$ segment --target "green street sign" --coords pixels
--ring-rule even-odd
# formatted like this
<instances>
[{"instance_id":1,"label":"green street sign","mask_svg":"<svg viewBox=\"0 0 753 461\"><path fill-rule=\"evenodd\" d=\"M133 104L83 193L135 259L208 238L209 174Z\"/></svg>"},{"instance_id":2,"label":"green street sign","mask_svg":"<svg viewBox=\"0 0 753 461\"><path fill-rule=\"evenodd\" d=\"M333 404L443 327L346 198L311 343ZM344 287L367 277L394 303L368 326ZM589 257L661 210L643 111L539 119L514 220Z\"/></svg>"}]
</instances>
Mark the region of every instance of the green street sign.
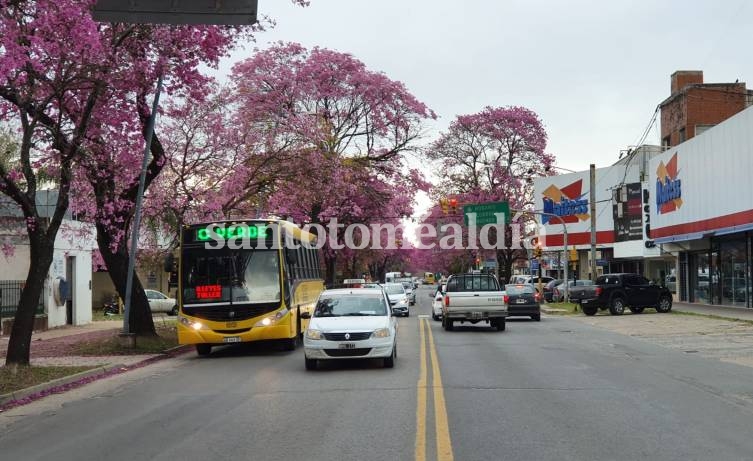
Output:
<instances>
[{"instance_id":1,"label":"green street sign","mask_svg":"<svg viewBox=\"0 0 753 461\"><path fill-rule=\"evenodd\" d=\"M493 224L497 223L497 218L496 214L502 214L504 217L504 224L510 224L510 208L508 202L487 202L487 203L463 205L464 222L467 227L469 224L469 214L475 214L476 227L480 227L487 224Z\"/></svg>"}]
</instances>

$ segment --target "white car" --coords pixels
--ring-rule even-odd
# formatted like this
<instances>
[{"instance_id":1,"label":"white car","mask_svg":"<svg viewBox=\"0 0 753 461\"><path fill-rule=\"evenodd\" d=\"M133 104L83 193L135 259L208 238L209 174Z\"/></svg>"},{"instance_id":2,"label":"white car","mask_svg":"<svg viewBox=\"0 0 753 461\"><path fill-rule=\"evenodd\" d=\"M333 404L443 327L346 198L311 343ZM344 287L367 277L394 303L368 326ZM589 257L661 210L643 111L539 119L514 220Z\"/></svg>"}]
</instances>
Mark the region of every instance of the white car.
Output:
<instances>
[{"instance_id":1,"label":"white car","mask_svg":"<svg viewBox=\"0 0 753 461\"><path fill-rule=\"evenodd\" d=\"M149 304L151 312L154 313L164 312L174 316L178 314L178 308L176 298L170 298L161 292L154 290L146 289L145 291Z\"/></svg>"},{"instance_id":2,"label":"white car","mask_svg":"<svg viewBox=\"0 0 753 461\"><path fill-rule=\"evenodd\" d=\"M442 311L444 292L446 288L446 284L441 284L438 288L433 297L434 299L432 306L432 318L436 321L442 320Z\"/></svg>"},{"instance_id":3,"label":"white car","mask_svg":"<svg viewBox=\"0 0 753 461\"><path fill-rule=\"evenodd\" d=\"M311 318L304 336L304 346L305 364L307 371L316 369L320 360L360 359L365 358L381 358L385 367L392 368L397 354L397 322L391 311L388 299L381 288L362 288L358 289L336 289L323 291L312 314L306 312L301 314L302 319Z\"/></svg>"},{"instance_id":4,"label":"white car","mask_svg":"<svg viewBox=\"0 0 753 461\"><path fill-rule=\"evenodd\" d=\"M396 315L410 316L410 299L402 283L397 282L395 283L387 283L383 286L384 290L388 297L392 309L392 313Z\"/></svg>"}]
</instances>

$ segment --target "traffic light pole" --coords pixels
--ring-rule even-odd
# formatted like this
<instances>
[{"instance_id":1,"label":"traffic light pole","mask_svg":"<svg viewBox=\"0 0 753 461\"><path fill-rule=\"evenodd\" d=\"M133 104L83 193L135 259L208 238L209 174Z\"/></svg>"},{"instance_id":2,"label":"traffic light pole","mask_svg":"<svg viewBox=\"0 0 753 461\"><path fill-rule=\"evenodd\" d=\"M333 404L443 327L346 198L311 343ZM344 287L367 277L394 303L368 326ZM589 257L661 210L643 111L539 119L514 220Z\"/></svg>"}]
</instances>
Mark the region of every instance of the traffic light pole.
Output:
<instances>
[{"instance_id":1,"label":"traffic light pole","mask_svg":"<svg viewBox=\"0 0 753 461\"><path fill-rule=\"evenodd\" d=\"M565 253L567 253L568 247L568 237L566 224L562 218L556 214L537 211L511 209L511 212L522 213L528 213L557 219L562 226L564 241L563 239ZM564 296L564 301L569 303L569 285L568 281L569 263L564 266L564 287L565 291ZM539 261L539 275L541 274L541 264ZM539 280L541 280L540 276L539 276Z\"/></svg>"}]
</instances>

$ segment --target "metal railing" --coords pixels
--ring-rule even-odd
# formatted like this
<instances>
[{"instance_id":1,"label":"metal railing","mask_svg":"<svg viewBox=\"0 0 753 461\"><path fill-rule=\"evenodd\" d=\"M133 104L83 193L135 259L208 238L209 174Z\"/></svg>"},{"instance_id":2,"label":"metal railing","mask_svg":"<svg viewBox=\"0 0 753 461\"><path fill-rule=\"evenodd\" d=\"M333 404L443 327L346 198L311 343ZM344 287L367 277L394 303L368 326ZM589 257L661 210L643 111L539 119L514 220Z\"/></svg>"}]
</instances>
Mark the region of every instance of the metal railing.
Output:
<instances>
[{"instance_id":1,"label":"metal railing","mask_svg":"<svg viewBox=\"0 0 753 461\"><path fill-rule=\"evenodd\" d=\"M0 280L0 324L4 318L6 319L15 317L17 309L21 296L22 290L24 289L25 281L17 280ZM35 314L38 315L45 313L43 296L41 294L40 297Z\"/></svg>"}]
</instances>

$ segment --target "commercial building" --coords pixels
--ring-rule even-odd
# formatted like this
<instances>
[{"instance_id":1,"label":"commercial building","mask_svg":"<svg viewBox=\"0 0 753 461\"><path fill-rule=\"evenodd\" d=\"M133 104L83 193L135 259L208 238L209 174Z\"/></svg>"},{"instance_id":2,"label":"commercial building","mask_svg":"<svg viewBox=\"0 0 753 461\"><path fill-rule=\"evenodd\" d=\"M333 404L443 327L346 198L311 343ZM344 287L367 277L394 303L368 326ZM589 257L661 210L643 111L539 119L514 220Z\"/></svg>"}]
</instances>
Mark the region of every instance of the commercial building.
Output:
<instances>
[{"instance_id":1,"label":"commercial building","mask_svg":"<svg viewBox=\"0 0 753 461\"><path fill-rule=\"evenodd\" d=\"M650 238L664 250L677 256L677 291L680 301L753 307L751 303L751 239L753 235L753 139L753 108L748 108L721 123L651 159L649 171L653 172L651 192Z\"/></svg>"}]
</instances>

